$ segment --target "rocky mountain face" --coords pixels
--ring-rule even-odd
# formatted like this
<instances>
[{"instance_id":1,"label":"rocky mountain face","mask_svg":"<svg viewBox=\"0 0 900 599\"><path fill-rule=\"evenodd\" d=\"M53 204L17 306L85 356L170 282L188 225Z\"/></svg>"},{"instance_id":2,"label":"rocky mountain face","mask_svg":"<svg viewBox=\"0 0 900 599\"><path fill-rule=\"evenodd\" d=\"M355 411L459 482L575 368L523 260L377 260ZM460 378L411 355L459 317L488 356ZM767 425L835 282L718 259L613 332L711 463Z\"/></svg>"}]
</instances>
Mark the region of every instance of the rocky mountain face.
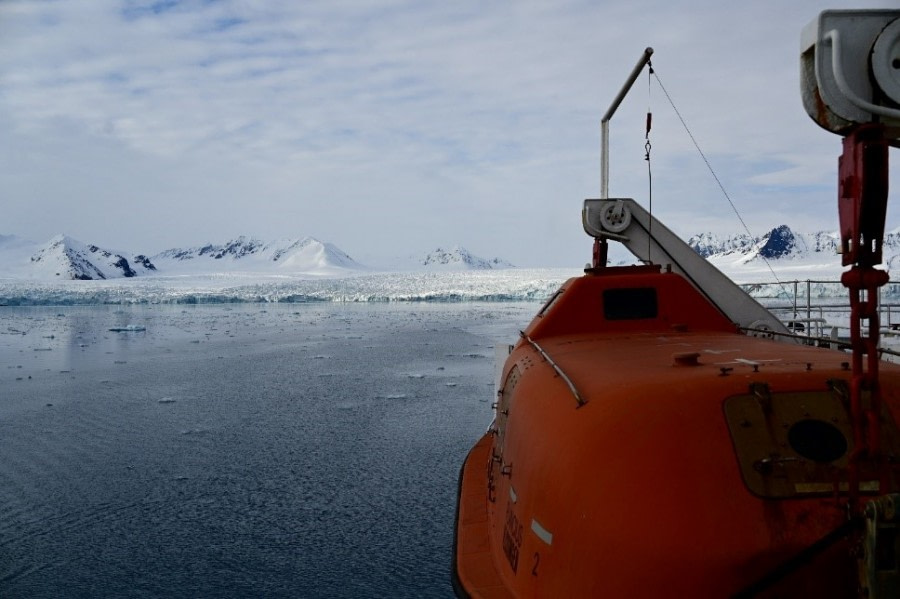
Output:
<instances>
[{"instance_id":1,"label":"rocky mountain face","mask_svg":"<svg viewBox=\"0 0 900 599\"><path fill-rule=\"evenodd\" d=\"M740 282L786 280L804 280L813 279L838 281L844 269L839 253L841 236L835 231L821 231L813 233L800 233L785 225L779 225L761 236L752 238L745 234L722 236L706 233L689 237L689 245L732 279ZM890 273L900 270L900 228L886 233L884 238L882 267Z\"/></svg>"},{"instance_id":2,"label":"rocky mountain face","mask_svg":"<svg viewBox=\"0 0 900 599\"><path fill-rule=\"evenodd\" d=\"M58 235L45 244L38 244L13 236L0 235L0 277L25 278L50 280L69 279L84 280L172 274L250 273L331 275L368 270L334 245L310 237L266 242L251 237L241 236L221 244L208 244L186 248L173 248L152 256L116 251L81 242L65 235ZM787 225L779 225L757 238L746 234L722 235L703 233L689 237L688 245L735 280L773 278L772 269L787 272L786 276L799 278L822 277L838 278L842 269L838 250L840 241L837 232L799 233ZM439 248L426 254L404 259L403 268L415 270L479 270L513 268L512 264L499 258L486 259L472 254L462 246ZM888 271L900 269L900 229L885 234L883 265Z\"/></svg>"},{"instance_id":3,"label":"rocky mountain face","mask_svg":"<svg viewBox=\"0 0 900 599\"><path fill-rule=\"evenodd\" d=\"M45 244L39 244L14 236L0 235L0 278L52 280L90 280L132 277L150 275L202 275L231 273L250 274L299 274L315 276L339 276L354 272L371 271L332 244L309 237L283 240L265 241L246 236L240 236L220 244L211 243L190 247L172 248L151 256L110 250L93 244L86 244L65 235L58 235ZM486 259L474 255L462 247L456 246L449 249L439 248L424 255L404 259L401 270L478 270L512 268L512 264L499 258Z\"/></svg>"},{"instance_id":4,"label":"rocky mountain face","mask_svg":"<svg viewBox=\"0 0 900 599\"><path fill-rule=\"evenodd\" d=\"M810 234L798 233L794 231L787 225L781 225L758 237L751 237L745 234L740 234L729 236L718 236L711 233L698 234L689 238L687 242L697 253L706 258L730 256L737 258L742 257L747 261L757 258L774 259L789 259L808 256L819 253L823 259L836 256L840 241L838 233L822 231ZM891 233L886 236L885 247L896 247L900 252L900 233Z\"/></svg>"},{"instance_id":5,"label":"rocky mountain face","mask_svg":"<svg viewBox=\"0 0 900 599\"><path fill-rule=\"evenodd\" d=\"M312 271L319 269L342 269L363 270L363 266L356 262L348 255L332 244L309 237L300 239L265 242L245 236L241 236L220 245L209 244L190 248L176 248L164 251L152 257L156 263L169 267L184 266L189 264L194 267L231 270L235 268L248 270L253 269L271 270Z\"/></svg>"},{"instance_id":6,"label":"rocky mountain face","mask_svg":"<svg viewBox=\"0 0 900 599\"><path fill-rule=\"evenodd\" d=\"M177 248L166 250L154 256L159 259L190 260L201 257L205 257L217 260L228 257L235 259L254 254L265 246L262 242L242 236L221 245L215 245L209 244L199 247L183 249Z\"/></svg>"},{"instance_id":7,"label":"rocky mountain face","mask_svg":"<svg viewBox=\"0 0 900 599\"><path fill-rule=\"evenodd\" d=\"M142 276L150 274L205 274L234 272L331 274L366 269L335 246L312 238L267 242L245 237L239 237L220 245L208 244L187 249L177 248L167 250L151 257L106 249L93 244L86 244L66 235L59 235L42 245L14 236L0 236L0 277L49 280L96 280Z\"/></svg>"},{"instance_id":8,"label":"rocky mountain face","mask_svg":"<svg viewBox=\"0 0 900 599\"><path fill-rule=\"evenodd\" d=\"M58 235L41 247L29 259L36 270L64 279L81 280L93 280L135 276L156 270L155 265L144 255L128 255L101 248L92 244L84 244L66 235Z\"/></svg>"}]
</instances>

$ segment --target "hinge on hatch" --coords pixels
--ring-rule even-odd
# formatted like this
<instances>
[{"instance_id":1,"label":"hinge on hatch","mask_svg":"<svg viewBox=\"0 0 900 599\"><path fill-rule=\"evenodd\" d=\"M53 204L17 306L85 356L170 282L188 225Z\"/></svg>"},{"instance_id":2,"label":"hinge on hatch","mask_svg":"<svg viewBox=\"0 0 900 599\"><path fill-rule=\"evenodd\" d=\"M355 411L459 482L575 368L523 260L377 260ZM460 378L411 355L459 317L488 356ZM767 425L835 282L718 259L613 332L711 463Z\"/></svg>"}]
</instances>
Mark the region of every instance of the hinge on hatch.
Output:
<instances>
[{"instance_id":1,"label":"hinge on hatch","mask_svg":"<svg viewBox=\"0 0 900 599\"><path fill-rule=\"evenodd\" d=\"M749 386L750 393L758 403L764 414L770 414L772 409L771 393L768 384L764 382L752 382Z\"/></svg>"},{"instance_id":2,"label":"hinge on hatch","mask_svg":"<svg viewBox=\"0 0 900 599\"><path fill-rule=\"evenodd\" d=\"M843 379L830 379L826 382L829 389L836 398L838 398L847 411L849 412L850 408L850 389L847 381Z\"/></svg>"}]
</instances>

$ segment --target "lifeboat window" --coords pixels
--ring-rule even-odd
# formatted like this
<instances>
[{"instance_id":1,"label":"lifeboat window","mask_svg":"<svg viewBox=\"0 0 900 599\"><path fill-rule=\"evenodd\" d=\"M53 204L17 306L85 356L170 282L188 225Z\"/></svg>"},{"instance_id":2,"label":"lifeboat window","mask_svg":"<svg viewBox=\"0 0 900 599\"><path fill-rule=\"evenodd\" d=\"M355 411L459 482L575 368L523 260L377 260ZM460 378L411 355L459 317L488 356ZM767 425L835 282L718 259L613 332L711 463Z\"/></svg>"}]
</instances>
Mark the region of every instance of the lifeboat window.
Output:
<instances>
[{"instance_id":1,"label":"lifeboat window","mask_svg":"<svg viewBox=\"0 0 900 599\"><path fill-rule=\"evenodd\" d=\"M623 320L652 319L657 317L658 311L656 288L634 288L608 289L603 291L603 303L604 317L608 320Z\"/></svg>"},{"instance_id":2,"label":"lifeboat window","mask_svg":"<svg viewBox=\"0 0 900 599\"><path fill-rule=\"evenodd\" d=\"M788 441L790 446L796 453L805 458L816 462L823 463L833 462L846 454L848 447L848 442L843 432L832 423L815 419L803 419L794 423L788 430Z\"/></svg>"}]
</instances>

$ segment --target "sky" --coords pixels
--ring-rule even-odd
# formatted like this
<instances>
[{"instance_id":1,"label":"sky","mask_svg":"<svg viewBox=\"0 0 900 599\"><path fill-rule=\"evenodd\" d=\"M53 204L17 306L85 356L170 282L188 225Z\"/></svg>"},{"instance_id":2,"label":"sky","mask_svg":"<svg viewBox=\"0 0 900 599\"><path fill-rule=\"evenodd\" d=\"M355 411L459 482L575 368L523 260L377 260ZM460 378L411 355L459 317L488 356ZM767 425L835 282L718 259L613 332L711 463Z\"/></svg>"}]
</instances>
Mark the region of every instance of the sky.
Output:
<instances>
[{"instance_id":1,"label":"sky","mask_svg":"<svg viewBox=\"0 0 900 599\"><path fill-rule=\"evenodd\" d=\"M643 73L611 122L609 196L636 198L679 235L744 233L744 229L661 89L660 81L752 234L759 235L783 223L803 232L837 229L836 171L841 138L818 127L803 111L799 89L800 30L829 5L812 1L669 1L509 0L212 1L208 0L0 0L0 233L43 242L60 233L107 248L151 255L169 248L224 242L241 234L265 240L311 236L334 244L362 263L374 266L456 244L484 258L500 257L522 266L580 266L590 259L591 241L580 226L582 200L600 196L600 120L646 46L654 47L653 76ZM840 8L897 8L894 2L842 2ZM653 113L649 162L644 159L647 110ZM900 225L897 207L889 209L888 228ZM891 150L893 181L898 181L898 151Z\"/></svg>"}]
</instances>

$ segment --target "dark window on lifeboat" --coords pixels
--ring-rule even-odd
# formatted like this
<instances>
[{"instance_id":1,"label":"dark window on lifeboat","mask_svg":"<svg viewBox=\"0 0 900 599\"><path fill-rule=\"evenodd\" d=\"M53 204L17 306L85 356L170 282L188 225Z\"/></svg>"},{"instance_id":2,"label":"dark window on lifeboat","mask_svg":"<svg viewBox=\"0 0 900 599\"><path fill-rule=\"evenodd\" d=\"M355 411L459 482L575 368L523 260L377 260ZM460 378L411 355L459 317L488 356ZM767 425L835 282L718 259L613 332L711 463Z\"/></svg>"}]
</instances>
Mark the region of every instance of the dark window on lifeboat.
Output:
<instances>
[{"instance_id":1,"label":"dark window on lifeboat","mask_svg":"<svg viewBox=\"0 0 900 599\"><path fill-rule=\"evenodd\" d=\"M603 290L603 303L604 317L608 320L621 320L652 319L657 317L658 313L656 288L621 288Z\"/></svg>"}]
</instances>

